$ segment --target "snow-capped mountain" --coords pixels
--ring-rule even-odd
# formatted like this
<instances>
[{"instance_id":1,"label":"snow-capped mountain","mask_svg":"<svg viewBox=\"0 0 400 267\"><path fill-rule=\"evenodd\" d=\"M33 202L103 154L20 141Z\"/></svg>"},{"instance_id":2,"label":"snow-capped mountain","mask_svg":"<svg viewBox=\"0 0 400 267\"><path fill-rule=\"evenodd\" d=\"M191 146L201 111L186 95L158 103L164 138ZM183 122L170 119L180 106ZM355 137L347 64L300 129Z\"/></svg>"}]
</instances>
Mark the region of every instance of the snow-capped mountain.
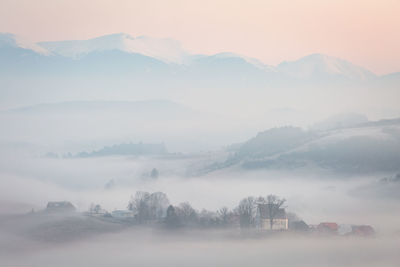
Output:
<instances>
[{"instance_id":1,"label":"snow-capped mountain","mask_svg":"<svg viewBox=\"0 0 400 267\"><path fill-rule=\"evenodd\" d=\"M0 34L0 93L4 92L3 102L19 101L21 96L32 94L31 87L41 91L34 95L41 98L41 102L65 100L61 95L98 95L111 94L118 90L130 95L140 96L146 98L155 96L164 98L181 94L171 92L189 89L207 91L212 95L213 89L238 89L237 93L247 95L249 90L254 90L268 99L282 88L299 88L313 90L312 95L321 92L321 88L333 87L340 88L352 88L354 95L361 96L366 89L374 89L375 94L382 94L375 88L386 88L385 94L390 101L396 99L400 78L399 74L378 76L363 68L341 59L319 54L310 55L294 61L284 62L276 66L268 65L256 59L232 53L219 53L212 55L192 54L183 49L179 42L171 39L160 39L141 36L136 38L126 34L113 34L87 40L30 43L14 34ZM339 90L334 90L335 94L340 95ZM303 96L300 90L296 93Z\"/></svg>"},{"instance_id":2,"label":"snow-capped mountain","mask_svg":"<svg viewBox=\"0 0 400 267\"><path fill-rule=\"evenodd\" d=\"M74 40L54 42L40 42L39 45L54 54L76 59L93 52L100 52L114 50L119 50L128 53L135 53L140 54L160 60L166 63L174 63L181 64L186 63L188 54L182 47L178 41L171 39L159 39L143 36L135 37L123 33L107 35L87 40Z\"/></svg>"},{"instance_id":3,"label":"snow-capped mountain","mask_svg":"<svg viewBox=\"0 0 400 267\"><path fill-rule=\"evenodd\" d=\"M173 63L179 65L188 65L195 64L199 62L211 62L215 65L218 60L222 63L217 67L224 67L223 63L228 64L231 62L226 59L237 59L234 64L240 64L240 59L243 65L250 65L269 74L274 73L280 77L288 77L301 80L335 78L342 78L362 81L376 78L376 75L364 68L355 65L345 60L320 54L313 54L299 59L295 61L287 61L283 62L277 66L268 65L256 59L232 53L225 52L212 55L193 55L184 50L178 41L171 39L160 39L143 36L135 37L123 33L107 35L87 40L74 40L32 43L24 41L21 37L5 33L7 34L0 34L0 47L10 47L30 50L44 56L57 56L69 59L79 60L90 54L114 51L131 54L138 54L155 59L164 63Z\"/></svg>"},{"instance_id":4,"label":"snow-capped mountain","mask_svg":"<svg viewBox=\"0 0 400 267\"><path fill-rule=\"evenodd\" d=\"M19 36L9 33L0 33L0 49L3 47L7 47L20 48L30 50L42 55L48 55L50 54L48 50L47 50L41 46L35 43L30 42Z\"/></svg>"},{"instance_id":5,"label":"snow-capped mountain","mask_svg":"<svg viewBox=\"0 0 400 267\"><path fill-rule=\"evenodd\" d=\"M230 52L221 52L223 53L219 53L212 56L214 58L225 59L234 58L241 59L250 64L260 69L268 72L272 71L276 71L276 69L274 66L265 64L259 60L255 58L245 56Z\"/></svg>"},{"instance_id":6,"label":"snow-capped mountain","mask_svg":"<svg viewBox=\"0 0 400 267\"><path fill-rule=\"evenodd\" d=\"M375 77L375 74L364 68L355 65L345 60L321 54L311 54L313 55L306 56L295 61L287 62L283 62L277 66L277 70L289 76L301 79L307 79L320 77L323 78L326 76L340 76L345 77L350 79L365 80L370 79Z\"/></svg>"}]
</instances>

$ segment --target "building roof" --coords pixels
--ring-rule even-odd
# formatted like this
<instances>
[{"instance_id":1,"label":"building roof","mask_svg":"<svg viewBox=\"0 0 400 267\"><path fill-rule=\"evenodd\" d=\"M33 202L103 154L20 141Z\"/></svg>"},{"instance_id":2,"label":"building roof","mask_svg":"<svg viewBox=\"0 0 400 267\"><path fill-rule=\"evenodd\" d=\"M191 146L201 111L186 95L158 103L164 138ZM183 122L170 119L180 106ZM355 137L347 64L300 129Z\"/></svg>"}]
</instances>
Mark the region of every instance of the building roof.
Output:
<instances>
[{"instance_id":1,"label":"building roof","mask_svg":"<svg viewBox=\"0 0 400 267\"><path fill-rule=\"evenodd\" d=\"M331 222L323 222L318 225L318 229L325 229L333 231L337 231L339 227L337 223Z\"/></svg>"},{"instance_id":2,"label":"building roof","mask_svg":"<svg viewBox=\"0 0 400 267\"><path fill-rule=\"evenodd\" d=\"M358 235L369 236L367 235L372 235L376 232L374 230L371 226L367 225L354 225L356 226L352 226L352 234Z\"/></svg>"},{"instance_id":3,"label":"building roof","mask_svg":"<svg viewBox=\"0 0 400 267\"><path fill-rule=\"evenodd\" d=\"M301 220L299 221L295 221L290 223L289 228L296 231L308 231L310 230L309 226L303 221Z\"/></svg>"},{"instance_id":4,"label":"building roof","mask_svg":"<svg viewBox=\"0 0 400 267\"><path fill-rule=\"evenodd\" d=\"M261 219L270 219L270 212L269 205L267 204L258 204L258 211ZM278 208L278 209L275 215L274 214L274 219L287 219L286 213L284 208Z\"/></svg>"}]
</instances>

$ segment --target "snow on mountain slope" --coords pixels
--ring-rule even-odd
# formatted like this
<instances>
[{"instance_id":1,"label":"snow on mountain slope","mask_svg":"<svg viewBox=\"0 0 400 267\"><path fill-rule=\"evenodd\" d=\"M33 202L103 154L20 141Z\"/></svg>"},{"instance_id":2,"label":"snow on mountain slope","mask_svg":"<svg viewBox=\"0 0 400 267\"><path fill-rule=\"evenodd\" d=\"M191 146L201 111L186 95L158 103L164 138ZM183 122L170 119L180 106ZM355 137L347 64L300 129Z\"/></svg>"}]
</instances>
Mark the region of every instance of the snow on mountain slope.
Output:
<instances>
[{"instance_id":1,"label":"snow on mountain slope","mask_svg":"<svg viewBox=\"0 0 400 267\"><path fill-rule=\"evenodd\" d=\"M259 60L255 58L245 56L234 53L228 52L224 52L213 55L212 57L217 58L238 58L242 59L248 63L260 69L268 72L275 71L275 67L265 64Z\"/></svg>"},{"instance_id":2,"label":"snow on mountain slope","mask_svg":"<svg viewBox=\"0 0 400 267\"><path fill-rule=\"evenodd\" d=\"M19 36L9 33L0 33L0 47L6 46L7 47L21 48L31 50L39 54L45 55L49 55L50 53L49 51L39 45L35 43L30 42Z\"/></svg>"},{"instance_id":3,"label":"snow on mountain slope","mask_svg":"<svg viewBox=\"0 0 400 267\"><path fill-rule=\"evenodd\" d=\"M327 76L342 76L351 79L365 80L376 77L373 73L361 67L355 65L345 60L320 54L314 54L301 58L296 61L287 62L283 62L277 66L277 70L290 76L301 79L306 79L314 77L316 78L320 77L323 78Z\"/></svg>"},{"instance_id":4,"label":"snow on mountain slope","mask_svg":"<svg viewBox=\"0 0 400 267\"><path fill-rule=\"evenodd\" d=\"M74 40L54 42L44 42L38 43L43 47L56 54L67 57L75 58L79 58L91 52L98 52L110 50L119 50L130 53L136 53L155 58L168 63L176 63L180 64L185 63L188 55L183 49L178 41L170 39L160 39L143 36L135 37L126 34L121 33L115 34L107 35L87 40Z\"/></svg>"},{"instance_id":5,"label":"snow on mountain slope","mask_svg":"<svg viewBox=\"0 0 400 267\"><path fill-rule=\"evenodd\" d=\"M34 43L28 42L23 39L12 34L0 34L0 47L28 49L44 56L61 56L68 59L72 58L78 60L90 54L102 52L119 51L125 53L139 54L145 56L150 57L168 64L177 64L192 65L196 62L207 62L207 58L213 64L221 62L226 64L219 64L217 68L228 70L231 66L228 59L241 59L234 62L241 67L234 70L243 70L242 66L251 65L255 67L252 71L255 71L259 75L264 75L259 70L268 74L268 79L275 78L281 81L286 79L319 81L328 79L360 81L370 81L377 78L375 74L364 68L355 65L345 60L320 54L313 54L299 59L295 61L286 61L281 63L277 66L270 66L256 59L232 53L220 53L213 55L202 55L190 54L184 50L178 41L171 39L161 39L148 37L144 36L134 37L124 33L112 34L86 40L77 40L55 41ZM389 77L381 80L389 85L393 84L398 80ZM234 78L238 75L230 73ZM5 51L6 54L10 52Z\"/></svg>"}]
</instances>

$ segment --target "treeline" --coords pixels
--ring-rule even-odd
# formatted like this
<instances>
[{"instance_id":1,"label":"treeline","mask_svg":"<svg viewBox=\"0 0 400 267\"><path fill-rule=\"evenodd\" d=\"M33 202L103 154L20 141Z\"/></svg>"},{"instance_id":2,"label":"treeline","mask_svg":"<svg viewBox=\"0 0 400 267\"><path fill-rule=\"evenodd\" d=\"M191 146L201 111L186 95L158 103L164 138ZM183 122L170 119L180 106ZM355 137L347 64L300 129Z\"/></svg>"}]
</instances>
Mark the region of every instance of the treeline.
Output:
<instances>
[{"instance_id":1,"label":"treeline","mask_svg":"<svg viewBox=\"0 0 400 267\"><path fill-rule=\"evenodd\" d=\"M168 228L175 228L192 227L205 228L222 227L226 228L231 227L251 228L257 226L257 218L259 215L259 207L262 203L269 211L268 213L272 224L274 217L278 211L284 208L285 199L279 197L274 195L269 195L265 197L256 197L250 196L240 200L238 204L235 208L231 209L227 207L222 207L216 211L211 211L204 209L200 211L193 208L188 202L184 202L177 205L172 205L169 200L166 194L162 192L149 193L149 192L138 191L131 198L126 208L135 215L130 220L137 224L143 225L158 224ZM288 213L287 215L289 220L293 219L297 219L294 214ZM98 205L97 209L101 209Z\"/></svg>"}]
</instances>

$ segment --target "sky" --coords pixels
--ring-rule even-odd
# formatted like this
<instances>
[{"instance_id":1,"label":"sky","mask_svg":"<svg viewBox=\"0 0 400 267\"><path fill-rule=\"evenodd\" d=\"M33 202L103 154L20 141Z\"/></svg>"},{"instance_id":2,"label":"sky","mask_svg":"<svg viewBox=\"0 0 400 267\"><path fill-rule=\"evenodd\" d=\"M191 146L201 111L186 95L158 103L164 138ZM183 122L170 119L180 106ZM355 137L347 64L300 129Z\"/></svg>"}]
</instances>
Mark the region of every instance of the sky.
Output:
<instances>
[{"instance_id":1,"label":"sky","mask_svg":"<svg viewBox=\"0 0 400 267\"><path fill-rule=\"evenodd\" d=\"M24 37L32 41L51 41L71 39L86 39L107 34L123 32L135 36L144 35L179 40L186 49L191 52L209 54L227 51L257 58L268 64L275 65L285 60L294 60L312 53L321 53L346 59L379 74L384 74L400 71L400 54L398 50L400 46L400 1L396 0L258 0L239 1L235 0L204 0L200 1L186 0L139 0L0 0L0 32L10 32Z\"/></svg>"}]
</instances>

